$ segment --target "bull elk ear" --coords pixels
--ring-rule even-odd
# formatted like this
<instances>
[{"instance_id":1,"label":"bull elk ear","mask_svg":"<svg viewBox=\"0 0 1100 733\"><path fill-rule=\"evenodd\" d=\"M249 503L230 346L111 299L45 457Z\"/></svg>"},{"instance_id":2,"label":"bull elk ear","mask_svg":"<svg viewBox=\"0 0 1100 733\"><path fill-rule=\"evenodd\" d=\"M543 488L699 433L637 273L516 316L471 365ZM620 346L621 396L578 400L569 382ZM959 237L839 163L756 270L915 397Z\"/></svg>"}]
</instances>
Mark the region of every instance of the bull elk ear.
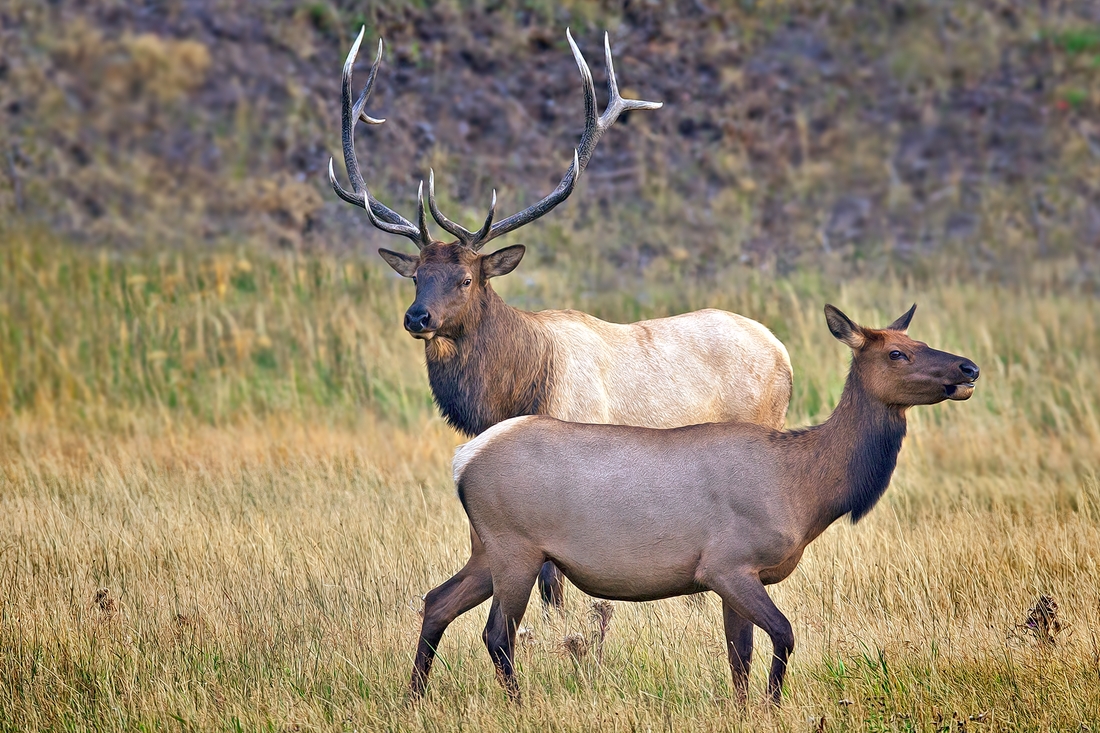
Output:
<instances>
[{"instance_id":1,"label":"bull elk ear","mask_svg":"<svg viewBox=\"0 0 1100 733\"><path fill-rule=\"evenodd\" d=\"M482 276L486 279L501 276L509 273L517 267L525 253L525 245L513 245L484 256L481 263Z\"/></svg>"},{"instance_id":2,"label":"bull elk ear","mask_svg":"<svg viewBox=\"0 0 1100 733\"><path fill-rule=\"evenodd\" d=\"M905 333L911 321L917 306L916 306L915 302L910 309L886 328L886 330L898 331Z\"/></svg>"},{"instance_id":3,"label":"bull elk ear","mask_svg":"<svg viewBox=\"0 0 1100 733\"><path fill-rule=\"evenodd\" d=\"M866 342L866 338L863 333L862 328L856 324L838 309L827 303L824 307L827 324L833 336L853 349L862 348Z\"/></svg>"},{"instance_id":4,"label":"bull elk ear","mask_svg":"<svg viewBox=\"0 0 1100 733\"><path fill-rule=\"evenodd\" d=\"M381 248L378 251L379 255L399 274L407 278L412 278L416 271L419 261L419 256L405 254Z\"/></svg>"}]
</instances>

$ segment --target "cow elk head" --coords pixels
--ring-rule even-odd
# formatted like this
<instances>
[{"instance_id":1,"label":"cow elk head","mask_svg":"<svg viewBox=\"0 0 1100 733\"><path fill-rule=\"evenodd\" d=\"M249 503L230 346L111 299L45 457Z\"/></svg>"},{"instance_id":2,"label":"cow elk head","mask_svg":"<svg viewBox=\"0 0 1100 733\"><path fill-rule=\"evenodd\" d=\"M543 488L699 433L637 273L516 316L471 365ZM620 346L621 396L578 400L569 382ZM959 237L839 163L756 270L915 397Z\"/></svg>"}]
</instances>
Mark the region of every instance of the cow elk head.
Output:
<instances>
[{"instance_id":1,"label":"cow elk head","mask_svg":"<svg viewBox=\"0 0 1100 733\"><path fill-rule=\"evenodd\" d=\"M372 224L383 231L410 238L420 250L416 256L380 248L379 253L396 272L415 281L416 298L405 314L404 326L413 337L429 340L438 335L454 336L472 307L488 289L488 279L509 273L517 266L525 253L524 245L513 245L483 256L480 251L486 243L543 216L569 197L601 137L625 110L661 108L661 103L624 99L619 92L608 39L605 33L604 46L610 99L604 112L597 117L594 82L588 65L567 29L567 38L582 78L585 104L586 126L573 159L557 187L543 199L516 214L494 223L496 196L495 190L484 222L478 231L468 230L447 218L439 209L435 196L434 171L429 174L427 208L439 226L457 239L447 244L430 235L425 207L423 180L418 191L417 225L412 223L371 196L357 161L353 133L358 120L374 126L385 121L368 116L364 110L380 65L383 47L380 38L377 55L361 95L352 101L351 72L364 34L361 30L344 63L342 78L342 142L344 161L353 191L346 191L337 181L330 158L329 173L332 186L340 199L365 209Z\"/></svg>"},{"instance_id":2,"label":"cow elk head","mask_svg":"<svg viewBox=\"0 0 1100 733\"><path fill-rule=\"evenodd\" d=\"M904 408L919 405L936 404L945 400L967 400L973 394L980 371L977 365L969 359L932 348L909 337L907 330L916 309L915 303L908 311L883 330L859 326L831 304L825 307L827 325L834 336L853 350L852 372L873 396L884 404Z\"/></svg>"}]
</instances>

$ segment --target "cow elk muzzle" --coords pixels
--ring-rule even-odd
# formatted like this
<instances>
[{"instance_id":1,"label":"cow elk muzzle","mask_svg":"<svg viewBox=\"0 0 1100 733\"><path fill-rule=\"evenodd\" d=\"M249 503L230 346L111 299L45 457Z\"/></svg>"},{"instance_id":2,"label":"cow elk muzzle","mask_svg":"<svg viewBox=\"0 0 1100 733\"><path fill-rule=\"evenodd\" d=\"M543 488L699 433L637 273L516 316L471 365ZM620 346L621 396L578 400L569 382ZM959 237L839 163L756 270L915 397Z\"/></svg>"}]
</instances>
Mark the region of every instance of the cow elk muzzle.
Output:
<instances>
[{"instance_id":1,"label":"cow elk muzzle","mask_svg":"<svg viewBox=\"0 0 1100 733\"><path fill-rule=\"evenodd\" d=\"M957 367L963 376L963 381L945 386L945 393L948 399L959 401L970 399L975 389L974 381L978 379L980 372L979 366L968 360L965 360Z\"/></svg>"}]
</instances>

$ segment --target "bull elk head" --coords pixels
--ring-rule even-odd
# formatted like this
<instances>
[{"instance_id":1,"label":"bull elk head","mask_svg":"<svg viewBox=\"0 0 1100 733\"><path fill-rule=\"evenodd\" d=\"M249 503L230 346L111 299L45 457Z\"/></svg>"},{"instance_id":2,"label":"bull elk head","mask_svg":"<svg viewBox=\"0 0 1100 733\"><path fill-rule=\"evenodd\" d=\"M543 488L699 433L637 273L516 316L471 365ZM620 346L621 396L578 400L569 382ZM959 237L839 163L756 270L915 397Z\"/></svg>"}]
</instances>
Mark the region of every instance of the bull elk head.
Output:
<instances>
[{"instance_id":1,"label":"bull elk head","mask_svg":"<svg viewBox=\"0 0 1100 733\"><path fill-rule=\"evenodd\" d=\"M422 180L418 192L417 225L412 223L370 195L356 157L353 129L358 121L375 126L385 121L371 117L364 112L382 59L383 43L379 39L377 55L361 95L353 101L351 72L366 29L361 29L345 61L342 76L342 145L345 164L352 191L345 190L336 179L331 158L328 173L335 192L342 200L365 209L372 224L381 230L411 239L420 251L416 256L380 248L379 253L396 272L415 281L417 297L406 313L404 326L414 337L431 340L436 334L447 335L463 321L463 315L489 287L488 279L513 271L526 251L524 245L513 245L486 255L479 254L486 243L543 216L569 197L601 138L623 111L660 108L662 103L625 99L619 93L608 37L605 32L604 47L610 99L604 113L597 115L594 83L590 69L567 29L567 38L582 78L586 120L585 129L571 163L557 187L540 201L515 214L494 223L496 199L495 189L485 220L478 231L470 231L443 215L435 199L434 170L429 175L427 208L437 223L456 239L448 244L433 238L428 229Z\"/></svg>"}]
</instances>

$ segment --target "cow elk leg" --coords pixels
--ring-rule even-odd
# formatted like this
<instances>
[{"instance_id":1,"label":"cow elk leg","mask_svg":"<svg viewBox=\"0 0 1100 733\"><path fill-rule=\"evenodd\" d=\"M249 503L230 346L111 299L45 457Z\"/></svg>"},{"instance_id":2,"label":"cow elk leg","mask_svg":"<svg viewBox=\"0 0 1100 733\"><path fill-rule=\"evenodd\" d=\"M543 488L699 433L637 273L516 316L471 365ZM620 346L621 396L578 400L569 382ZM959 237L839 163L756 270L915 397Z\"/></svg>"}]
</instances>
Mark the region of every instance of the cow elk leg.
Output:
<instances>
[{"instance_id":1,"label":"cow elk leg","mask_svg":"<svg viewBox=\"0 0 1100 733\"><path fill-rule=\"evenodd\" d=\"M734 688L739 704L744 705L747 700L748 679L753 649L753 624L724 603L723 605L724 625L729 663L732 672Z\"/></svg>"},{"instance_id":2,"label":"cow elk leg","mask_svg":"<svg viewBox=\"0 0 1100 733\"><path fill-rule=\"evenodd\" d=\"M776 706L781 702L782 684L786 671L788 659L794 648L794 635L790 622L774 604L757 576L740 574L711 579L710 587L721 596L725 605L737 615L762 628L770 636L773 647L773 654L768 683L768 696ZM734 685L738 686L737 672L734 668ZM729 613L725 615L728 632ZM751 634L751 627L747 633Z\"/></svg>"},{"instance_id":3,"label":"cow elk leg","mask_svg":"<svg viewBox=\"0 0 1100 733\"><path fill-rule=\"evenodd\" d=\"M425 595L422 627L408 693L411 699L418 699L423 695L439 643L446 629L456 618L489 598L493 592L492 574L481 541L471 528L471 557L463 568L451 578Z\"/></svg>"},{"instance_id":4,"label":"cow elk leg","mask_svg":"<svg viewBox=\"0 0 1100 733\"><path fill-rule=\"evenodd\" d=\"M535 564L524 563L516 557L509 560L510 567L500 569L493 577L494 597L483 636L484 641L496 669L498 679L513 703L520 703L520 694L514 668L516 632L525 612L536 577L542 564L541 560Z\"/></svg>"}]
</instances>

